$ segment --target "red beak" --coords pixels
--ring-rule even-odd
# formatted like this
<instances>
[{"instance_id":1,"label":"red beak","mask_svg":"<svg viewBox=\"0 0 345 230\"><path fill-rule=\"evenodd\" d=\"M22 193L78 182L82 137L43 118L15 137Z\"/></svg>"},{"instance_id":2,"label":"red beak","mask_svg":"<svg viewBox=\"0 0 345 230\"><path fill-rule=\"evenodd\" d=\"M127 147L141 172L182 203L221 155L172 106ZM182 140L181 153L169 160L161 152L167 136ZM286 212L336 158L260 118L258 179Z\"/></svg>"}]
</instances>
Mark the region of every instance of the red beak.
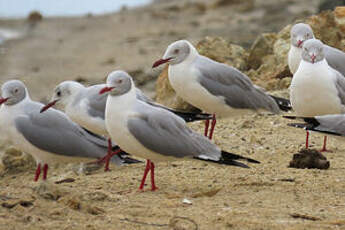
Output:
<instances>
[{"instance_id":1,"label":"red beak","mask_svg":"<svg viewBox=\"0 0 345 230\"><path fill-rule=\"evenodd\" d=\"M106 87L102 88L99 92L99 94L103 94L110 91L114 89L116 87Z\"/></svg>"},{"instance_id":2,"label":"red beak","mask_svg":"<svg viewBox=\"0 0 345 230\"><path fill-rule=\"evenodd\" d=\"M0 98L0 105L6 102L9 98Z\"/></svg>"},{"instance_id":3,"label":"red beak","mask_svg":"<svg viewBox=\"0 0 345 230\"><path fill-rule=\"evenodd\" d=\"M300 49L302 46L303 41L302 40L298 40L297 44Z\"/></svg>"},{"instance_id":4,"label":"red beak","mask_svg":"<svg viewBox=\"0 0 345 230\"><path fill-rule=\"evenodd\" d=\"M169 62L172 58L168 58L166 59L161 59L155 62L152 67L153 68L157 67L165 63Z\"/></svg>"},{"instance_id":5,"label":"red beak","mask_svg":"<svg viewBox=\"0 0 345 230\"><path fill-rule=\"evenodd\" d=\"M49 103L42 107L42 110L41 108L40 113L42 113L48 109L56 104L59 99L57 99Z\"/></svg>"},{"instance_id":6,"label":"red beak","mask_svg":"<svg viewBox=\"0 0 345 230\"><path fill-rule=\"evenodd\" d=\"M312 53L311 60L312 58L312 63L316 62L315 61L316 56L313 54Z\"/></svg>"}]
</instances>

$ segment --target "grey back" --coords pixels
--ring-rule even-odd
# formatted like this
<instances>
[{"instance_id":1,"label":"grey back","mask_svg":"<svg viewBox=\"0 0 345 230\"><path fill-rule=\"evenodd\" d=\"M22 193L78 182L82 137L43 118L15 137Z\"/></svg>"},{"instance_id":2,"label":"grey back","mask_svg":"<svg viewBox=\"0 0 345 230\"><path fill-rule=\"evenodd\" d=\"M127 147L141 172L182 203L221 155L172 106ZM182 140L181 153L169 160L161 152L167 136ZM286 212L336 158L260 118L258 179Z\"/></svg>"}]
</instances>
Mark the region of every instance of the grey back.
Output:
<instances>
[{"instance_id":1,"label":"grey back","mask_svg":"<svg viewBox=\"0 0 345 230\"><path fill-rule=\"evenodd\" d=\"M261 89L253 85L249 78L238 70L225 64L219 63L200 55L193 63L200 72L198 80L202 86L208 90L211 94L224 97L227 104L233 108L242 109L250 109L254 110L263 109L276 113L280 112L279 108L275 101Z\"/></svg>"}]
</instances>

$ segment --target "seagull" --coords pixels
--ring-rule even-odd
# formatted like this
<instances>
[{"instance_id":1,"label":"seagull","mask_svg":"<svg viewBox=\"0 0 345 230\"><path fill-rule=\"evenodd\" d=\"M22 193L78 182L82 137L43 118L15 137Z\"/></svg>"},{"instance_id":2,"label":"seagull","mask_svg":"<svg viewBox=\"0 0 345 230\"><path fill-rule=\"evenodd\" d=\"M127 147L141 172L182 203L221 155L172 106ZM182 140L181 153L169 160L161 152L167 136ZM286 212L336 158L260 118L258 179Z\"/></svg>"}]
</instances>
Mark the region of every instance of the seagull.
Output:
<instances>
[{"instance_id":1,"label":"seagull","mask_svg":"<svg viewBox=\"0 0 345 230\"><path fill-rule=\"evenodd\" d=\"M31 154L35 159L37 163L37 167L34 180L38 181L41 171L41 165L43 168L43 180L47 179L48 165L54 162L63 162L67 163L85 161L94 158L101 158L107 150L107 144L105 139L91 134L82 129L80 126L70 120L67 115L60 111L52 109L43 114L39 112L43 104L31 100L27 89L23 82L16 80L12 80L5 82L2 86L2 95L0 98L0 126L7 127L6 133L8 136L20 150ZM120 155L113 160L119 165L125 162ZM122 152L117 146L117 153Z\"/></svg>"},{"instance_id":2,"label":"seagull","mask_svg":"<svg viewBox=\"0 0 345 230\"><path fill-rule=\"evenodd\" d=\"M289 68L292 74L295 74L302 58L301 56L302 52L302 47L305 41L315 38L311 27L307 24L299 23L294 25L291 29L290 34L290 43L291 41L290 49L288 55L288 62ZM340 72L345 77L345 53L340 50L327 45L323 45L325 58L330 66Z\"/></svg>"},{"instance_id":3,"label":"seagull","mask_svg":"<svg viewBox=\"0 0 345 230\"><path fill-rule=\"evenodd\" d=\"M105 126L105 112L107 96L106 94L99 95L99 91L107 85L103 84L99 84L87 87L75 81L64 81L55 87L54 93L50 102L41 109L41 113L45 111L56 104L62 106L65 112L72 120L93 133L108 137L109 151L112 144ZM153 106L168 110L183 118L187 122L191 122L201 120L207 120L212 118L212 116L208 114L187 112L177 111L156 103L145 95L140 89L136 88L136 95L138 99ZM109 161L113 154L110 150L106 158L105 171L109 171Z\"/></svg>"},{"instance_id":4,"label":"seagull","mask_svg":"<svg viewBox=\"0 0 345 230\"><path fill-rule=\"evenodd\" d=\"M293 76L290 88L290 98L293 109L296 113L297 116L306 117L311 117L332 114L341 114L345 113L345 80L342 74L328 65L328 63L325 57L325 47L322 42L316 39L310 39L304 42L301 56L302 59L296 72ZM323 147L321 151L327 151L326 146L327 136L325 136ZM308 143L309 133L307 130L306 143L306 148L308 148Z\"/></svg>"},{"instance_id":5,"label":"seagull","mask_svg":"<svg viewBox=\"0 0 345 230\"><path fill-rule=\"evenodd\" d=\"M114 71L109 74L107 78L107 86L100 91L100 94L109 92L107 100L105 121L107 129L112 139L116 141L122 150L130 152L134 155L147 159L146 167L144 173L139 189L143 190L147 174L151 170L151 190L157 190L154 179L155 162L183 159L191 159L202 160L221 164L232 165L247 168L249 166L234 160L246 160L253 163L259 163L258 161L223 151L204 136L197 133L190 129L182 118L169 111L146 103L138 99L136 95L136 88L130 75L123 71Z\"/></svg>"},{"instance_id":6,"label":"seagull","mask_svg":"<svg viewBox=\"0 0 345 230\"><path fill-rule=\"evenodd\" d=\"M267 110L277 115L280 111L279 105L285 103L274 101L279 98L273 98L257 86L252 84L251 80L244 74L235 68L222 63L217 62L199 54L190 42L183 40L179 40L169 45L162 59L158 60L153 64L153 68L165 63L169 63L168 74L169 80L177 95L192 105L207 113L215 114L213 116L209 138L212 139L213 131L216 124L216 115L222 117L245 114L249 111ZM204 135L207 136L208 132L209 121L206 121Z\"/></svg>"},{"instance_id":7,"label":"seagull","mask_svg":"<svg viewBox=\"0 0 345 230\"><path fill-rule=\"evenodd\" d=\"M284 116L284 117L290 119L295 119L304 121L304 123L291 123L287 125L294 127L301 128L302 128L309 131L313 131L321 133L327 135L334 135L334 136L343 138L345 135L345 115L343 114L333 114L329 115L326 115L311 117Z\"/></svg>"}]
</instances>

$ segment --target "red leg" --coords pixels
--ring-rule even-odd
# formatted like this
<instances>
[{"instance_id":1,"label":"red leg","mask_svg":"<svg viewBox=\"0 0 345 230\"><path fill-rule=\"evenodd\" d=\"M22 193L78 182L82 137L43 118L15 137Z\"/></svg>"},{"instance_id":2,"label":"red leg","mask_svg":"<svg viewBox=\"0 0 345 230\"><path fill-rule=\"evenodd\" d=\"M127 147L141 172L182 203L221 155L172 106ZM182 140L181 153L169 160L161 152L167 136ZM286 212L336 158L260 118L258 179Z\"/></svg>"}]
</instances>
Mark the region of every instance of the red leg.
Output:
<instances>
[{"instance_id":1,"label":"red leg","mask_svg":"<svg viewBox=\"0 0 345 230\"><path fill-rule=\"evenodd\" d=\"M34 181L37 182L39 178L41 171L41 165L39 162L36 169Z\"/></svg>"},{"instance_id":2,"label":"red leg","mask_svg":"<svg viewBox=\"0 0 345 230\"><path fill-rule=\"evenodd\" d=\"M209 124L210 121L209 120L205 120L205 125L204 136L206 136L207 138L208 134Z\"/></svg>"},{"instance_id":3,"label":"red leg","mask_svg":"<svg viewBox=\"0 0 345 230\"><path fill-rule=\"evenodd\" d=\"M216 123L216 116L217 115L213 114L211 128L209 138L211 141L213 134Z\"/></svg>"},{"instance_id":4,"label":"red leg","mask_svg":"<svg viewBox=\"0 0 345 230\"><path fill-rule=\"evenodd\" d=\"M324 139L323 148L319 151L324 152L333 152L331 150L327 150L326 146L327 140L327 136L324 136Z\"/></svg>"},{"instance_id":5,"label":"red leg","mask_svg":"<svg viewBox=\"0 0 345 230\"><path fill-rule=\"evenodd\" d=\"M110 156L112 152L112 142L110 138L108 138L108 152L105 158L106 164L105 162L105 167L104 171L109 171L109 163L111 156Z\"/></svg>"},{"instance_id":6,"label":"red leg","mask_svg":"<svg viewBox=\"0 0 345 230\"><path fill-rule=\"evenodd\" d=\"M49 164L44 164L43 169L43 180L46 180L47 179L48 165Z\"/></svg>"},{"instance_id":7,"label":"red leg","mask_svg":"<svg viewBox=\"0 0 345 230\"><path fill-rule=\"evenodd\" d=\"M151 168L151 162L152 161L148 160L147 159L146 166L144 173L139 189L140 190L142 191L144 187L145 182L147 175Z\"/></svg>"},{"instance_id":8,"label":"red leg","mask_svg":"<svg viewBox=\"0 0 345 230\"><path fill-rule=\"evenodd\" d=\"M154 191L158 189L158 187L156 187L154 177L154 170L155 166L153 162L151 162L151 167L150 165L151 169L151 190Z\"/></svg>"},{"instance_id":9,"label":"red leg","mask_svg":"<svg viewBox=\"0 0 345 230\"><path fill-rule=\"evenodd\" d=\"M309 145L309 131L306 131L306 149L308 149Z\"/></svg>"}]
</instances>

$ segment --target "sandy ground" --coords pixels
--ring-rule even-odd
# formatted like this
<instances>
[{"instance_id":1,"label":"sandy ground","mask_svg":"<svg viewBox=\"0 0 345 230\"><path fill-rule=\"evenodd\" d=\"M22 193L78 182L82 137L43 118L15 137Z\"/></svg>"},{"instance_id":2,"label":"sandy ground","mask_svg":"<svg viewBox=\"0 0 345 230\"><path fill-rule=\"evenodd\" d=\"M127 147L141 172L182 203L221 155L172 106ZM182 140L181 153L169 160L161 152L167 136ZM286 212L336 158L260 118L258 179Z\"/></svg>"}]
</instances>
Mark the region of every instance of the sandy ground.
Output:
<instances>
[{"instance_id":1,"label":"sandy ground","mask_svg":"<svg viewBox=\"0 0 345 230\"><path fill-rule=\"evenodd\" d=\"M332 164L329 170L306 170L287 168L292 155L304 146L305 132L285 126L288 122L279 116L255 114L218 121L214 140L222 149L254 158L262 162L258 165L251 164L251 169L212 165L197 161L183 161L167 163L157 163L156 171L158 191L137 192L144 167L144 163L117 168L112 165L112 171L105 173L101 169L90 175L78 175L72 169L76 165L51 166L47 182L33 183L34 167L29 171L0 174L0 229L189 229L345 229L345 211L344 154L345 144L330 137L329 147L334 152L325 154ZM299 17L309 15L314 12L317 1L289 1L256 1L254 9L243 12L232 6L207 11L202 14L194 9L181 10L164 4L98 17L44 19L22 39L10 41L0 47L0 83L13 78L23 79L28 86L33 98L37 100L47 100L56 84L65 79L82 79L89 83L102 82L109 71L118 68L127 70L138 76L148 76L153 78L160 73L150 70L151 63L161 56L166 46L172 41L182 38L198 41L207 35L221 36L247 47L260 32L276 31ZM22 30L26 25L24 21L0 21L0 27L8 27ZM311 140L312 147L320 149L323 139L322 135L313 134ZM153 84L144 81L146 92L153 94ZM73 177L74 182L58 184L54 182ZM197 132L202 132L202 123L191 124ZM0 141L0 152L9 146L8 142ZM192 204L182 203L187 198Z\"/></svg>"},{"instance_id":2,"label":"sandy ground","mask_svg":"<svg viewBox=\"0 0 345 230\"><path fill-rule=\"evenodd\" d=\"M249 169L226 166L218 166L197 161L158 162L156 169L157 183L159 190L155 192L150 191L149 181L145 192L137 191L144 168L144 164L125 166L118 168L112 167L112 171L105 173L101 169L92 175L77 175L71 171L71 166L62 166L51 169L48 182L33 183L33 171L22 173L4 175L0 181L0 229L34 229L52 228L65 229L274 229L345 229L344 170L344 144L340 141L330 138L329 147L334 153L325 153L332 166L327 170L311 170L293 169L287 167L294 153L302 148L306 132L285 126L287 121L279 116L257 114L218 121L214 141L225 150L251 157L261 161L259 165L251 164ZM321 148L322 135L312 134L311 145L315 148ZM74 177L74 182L70 183L54 184L55 181ZM195 130L202 131L202 123L191 125ZM182 203L186 197L192 204Z\"/></svg>"}]
</instances>

